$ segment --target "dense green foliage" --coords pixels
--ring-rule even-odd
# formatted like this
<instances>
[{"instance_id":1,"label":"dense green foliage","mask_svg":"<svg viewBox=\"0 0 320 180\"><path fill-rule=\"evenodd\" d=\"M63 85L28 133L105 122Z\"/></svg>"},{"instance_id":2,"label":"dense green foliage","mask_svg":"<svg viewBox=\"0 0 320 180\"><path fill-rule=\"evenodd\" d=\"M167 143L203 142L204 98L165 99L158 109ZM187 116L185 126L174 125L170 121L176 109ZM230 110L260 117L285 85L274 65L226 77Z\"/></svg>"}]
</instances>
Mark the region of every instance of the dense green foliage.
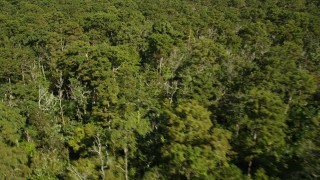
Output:
<instances>
[{"instance_id":1,"label":"dense green foliage","mask_svg":"<svg viewBox=\"0 0 320 180\"><path fill-rule=\"evenodd\" d=\"M101 1L81 0L63 1L41 0L0 0L0 179L210 179L320 179L320 4L318 0L157 0L121 0Z\"/></svg>"}]
</instances>

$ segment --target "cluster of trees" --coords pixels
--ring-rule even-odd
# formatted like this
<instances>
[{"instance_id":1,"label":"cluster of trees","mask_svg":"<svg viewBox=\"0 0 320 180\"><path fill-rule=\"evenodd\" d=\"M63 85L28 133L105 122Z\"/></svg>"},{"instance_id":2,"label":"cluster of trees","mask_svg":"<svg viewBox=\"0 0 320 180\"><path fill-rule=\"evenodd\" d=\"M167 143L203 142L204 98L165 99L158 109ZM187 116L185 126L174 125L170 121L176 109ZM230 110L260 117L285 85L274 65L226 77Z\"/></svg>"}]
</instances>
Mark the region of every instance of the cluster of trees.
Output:
<instances>
[{"instance_id":1,"label":"cluster of trees","mask_svg":"<svg viewBox=\"0 0 320 180\"><path fill-rule=\"evenodd\" d=\"M106 1L74 0L70 1L32 0L2 0L0 7L0 179L7 179L229 179L320 179L320 46L320 4L318 0L156 0L114 0Z\"/></svg>"}]
</instances>

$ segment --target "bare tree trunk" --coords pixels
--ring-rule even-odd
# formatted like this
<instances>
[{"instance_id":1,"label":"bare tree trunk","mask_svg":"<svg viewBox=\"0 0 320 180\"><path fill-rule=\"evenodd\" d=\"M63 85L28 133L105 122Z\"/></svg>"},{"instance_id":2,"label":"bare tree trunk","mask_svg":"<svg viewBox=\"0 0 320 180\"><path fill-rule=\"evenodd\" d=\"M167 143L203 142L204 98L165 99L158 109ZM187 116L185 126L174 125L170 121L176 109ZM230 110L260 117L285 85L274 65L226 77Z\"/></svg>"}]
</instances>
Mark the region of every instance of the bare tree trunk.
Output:
<instances>
[{"instance_id":1,"label":"bare tree trunk","mask_svg":"<svg viewBox=\"0 0 320 180\"><path fill-rule=\"evenodd\" d=\"M251 156L248 164L248 168L247 172L248 170L247 174L248 172L248 177L251 177L251 172L252 164L253 162Z\"/></svg>"},{"instance_id":2,"label":"bare tree trunk","mask_svg":"<svg viewBox=\"0 0 320 180\"><path fill-rule=\"evenodd\" d=\"M288 114L288 112L290 108L290 104L292 100L292 96L289 96L287 105L286 106L284 113L287 114Z\"/></svg>"},{"instance_id":3,"label":"bare tree trunk","mask_svg":"<svg viewBox=\"0 0 320 180\"><path fill-rule=\"evenodd\" d=\"M60 75L58 83L56 86L59 90L59 102L60 114L63 126L64 124L65 126L64 115L62 102L63 96L63 89L62 91L63 84L64 82L62 77L62 73L60 71Z\"/></svg>"},{"instance_id":4,"label":"bare tree trunk","mask_svg":"<svg viewBox=\"0 0 320 180\"><path fill-rule=\"evenodd\" d=\"M20 66L21 71L22 79L24 86L25 84L25 78L24 72L23 68L24 70L23 65Z\"/></svg>"},{"instance_id":5,"label":"bare tree trunk","mask_svg":"<svg viewBox=\"0 0 320 180\"><path fill-rule=\"evenodd\" d=\"M38 85L38 105L39 109L41 109L41 105L42 95L40 87L40 85Z\"/></svg>"},{"instance_id":6,"label":"bare tree trunk","mask_svg":"<svg viewBox=\"0 0 320 180\"><path fill-rule=\"evenodd\" d=\"M254 156L250 155L249 160L247 172L248 173L248 177L251 177L251 173L253 161L253 157ZM254 131L253 138L256 145L257 137L257 133L255 129Z\"/></svg>"},{"instance_id":7,"label":"bare tree trunk","mask_svg":"<svg viewBox=\"0 0 320 180\"><path fill-rule=\"evenodd\" d=\"M238 122L236 125L236 137L238 137L239 136L240 126Z\"/></svg>"},{"instance_id":8,"label":"bare tree trunk","mask_svg":"<svg viewBox=\"0 0 320 180\"><path fill-rule=\"evenodd\" d=\"M100 139L98 135L96 135L95 138L95 142L96 146L94 146L94 151L98 154L100 162L100 164L101 176L103 180L105 179L105 169L104 171L105 167L104 160L102 151L102 147Z\"/></svg>"},{"instance_id":9,"label":"bare tree trunk","mask_svg":"<svg viewBox=\"0 0 320 180\"><path fill-rule=\"evenodd\" d=\"M9 84L9 94L7 95L8 101L9 108L10 107L14 106L13 105L13 101L12 103L13 98L12 94L11 81L10 76L8 80Z\"/></svg>"},{"instance_id":10,"label":"bare tree trunk","mask_svg":"<svg viewBox=\"0 0 320 180\"><path fill-rule=\"evenodd\" d=\"M124 156L125 160L125 180L128 180L128 149L126 146L124 149L124 154L125 158Z\"/></svg>"},{"instance_id":11,"label":"bare tree trunk","mask_svg":"<svg viewBox=\"0 0 320 180\"><path fill-rule=\"evenodd\" d=\"M59 105L61 118L62 120L62 124L65 125L64 115L63 110L62 101L63 91L61 90L59 90Z\"/></svg>"},{"instance_id":12,"label":"bare tree trunk","mask_svg":"<svg viewBox=\"0 0 320 180\"><path fill-rule=\"evenodd\" d=\"M162 66L163 62L163 58L162 56L159 62L159 73L162 74Z\"/></svg>"},{"instance_id":13,"label":"bare tree trunk","mask_svg":"<svg viewBox=\"0 0 320 180\"><path fill-rule=\"evenodd\" d=\"M79 173L79 171L74 167L70 165L68 165L70 166L66 168L73 173L75 175L78 180L83 180L88 179L86 177L81 175L81 173Z\"/></svg>"}]
</instances>

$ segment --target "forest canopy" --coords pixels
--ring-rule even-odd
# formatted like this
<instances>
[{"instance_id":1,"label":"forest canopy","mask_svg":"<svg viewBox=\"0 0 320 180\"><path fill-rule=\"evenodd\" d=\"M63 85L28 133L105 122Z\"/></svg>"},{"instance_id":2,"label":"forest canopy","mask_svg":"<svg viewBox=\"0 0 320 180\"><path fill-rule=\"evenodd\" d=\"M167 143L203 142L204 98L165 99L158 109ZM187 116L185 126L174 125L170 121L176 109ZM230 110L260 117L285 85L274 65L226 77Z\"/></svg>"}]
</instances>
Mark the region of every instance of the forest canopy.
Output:
<instances>
[{"instance_id":1,"label":"forest canopy","mask_svg":"<svg viewBox=\"0 0 320 180\"><path fill-rule=\"evenodd\" d=\"M0 0L0 179L143 179L147 180L170 179L249 179L320 179L320 1L316 0L118 0L101 1L80 0Z\"/></svg>"}]
</instances>

